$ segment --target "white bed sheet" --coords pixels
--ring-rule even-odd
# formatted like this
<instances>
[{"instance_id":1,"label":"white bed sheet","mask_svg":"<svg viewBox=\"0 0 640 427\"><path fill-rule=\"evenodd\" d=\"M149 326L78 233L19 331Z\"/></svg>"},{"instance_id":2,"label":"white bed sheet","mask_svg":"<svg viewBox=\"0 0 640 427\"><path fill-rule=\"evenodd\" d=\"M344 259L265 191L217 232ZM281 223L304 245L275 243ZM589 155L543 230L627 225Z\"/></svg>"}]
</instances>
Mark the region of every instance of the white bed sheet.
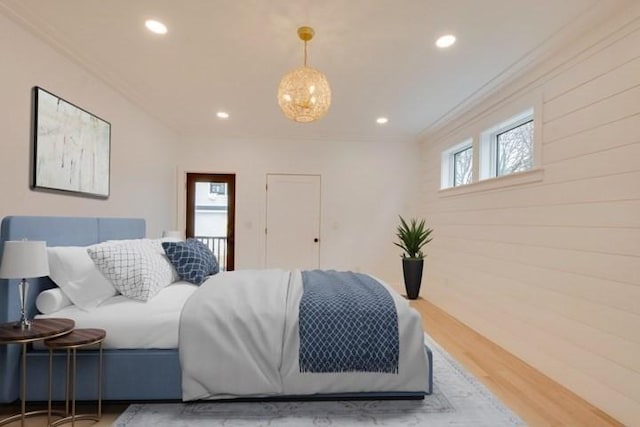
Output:
<instances>
[{"instance_id":1,"label":"white bed sheet","mask_svg":"<svg viewBox=\"0 0 640 427\"><path fill-rule=\"evenodd\" d=\"M136 301L120 295L111 297L96 308L86 311L74 305L69 306L48 315L37 315L36 318L68 318L74 320L76 328L100 328L106 330L106 338L104 342L104 349L177 349L179 340L179 326L181 310L187 300L198 287L188 282L178 281L164 288L155 296L147 302Z\"/></svg>"}]
</instances>

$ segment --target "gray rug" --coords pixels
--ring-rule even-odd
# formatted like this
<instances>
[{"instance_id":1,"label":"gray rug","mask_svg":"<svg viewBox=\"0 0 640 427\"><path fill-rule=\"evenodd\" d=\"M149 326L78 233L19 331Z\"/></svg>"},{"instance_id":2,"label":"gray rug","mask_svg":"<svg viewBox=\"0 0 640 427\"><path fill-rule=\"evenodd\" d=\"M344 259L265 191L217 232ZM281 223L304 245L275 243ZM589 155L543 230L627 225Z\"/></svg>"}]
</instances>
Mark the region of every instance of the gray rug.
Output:
<instances>
[{"instance_id":1,"label":"gray rug","mask_svg":"<svg viewBox=\"0 0 640 427\"><path fill-rule=\"evenodd\" d=\"M434 341L425 334L425 341L433 353L434 377L434 393L419 401L355 401L323 402L213 403L201 402L195 403L131 404L113 425L119 427L165 426L170 427L209 427L214 426L237 427L257 427L270 426L281 427L332 426L367 426L371 425L400 427L411 426L467 426L482 427L521 426L525 423L506 407L489 391Z\"/></svg>"}]
</instances>

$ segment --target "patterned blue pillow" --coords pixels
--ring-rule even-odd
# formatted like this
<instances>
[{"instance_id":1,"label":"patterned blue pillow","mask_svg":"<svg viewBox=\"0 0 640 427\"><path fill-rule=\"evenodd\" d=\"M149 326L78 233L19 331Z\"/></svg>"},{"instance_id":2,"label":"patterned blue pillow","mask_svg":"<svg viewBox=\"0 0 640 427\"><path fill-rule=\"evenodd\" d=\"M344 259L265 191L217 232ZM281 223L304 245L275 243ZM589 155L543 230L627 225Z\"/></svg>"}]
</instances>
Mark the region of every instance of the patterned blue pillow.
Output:
<instances>
[{"instance_id":1,"label":"patterned blue pillow","mask_svg":"<svg viewBox=\"0 0 640 427\"><path fill-rule=\"evenodd\" d=\"M185 241L177 242L163 242L162 245L167 257L176 270L180 279L199 285L203 282L207 276L215 274L219 272L219 268L217 260L215 256L207 246L198 240L191 238Z\"/></svg>"}]
</instances>

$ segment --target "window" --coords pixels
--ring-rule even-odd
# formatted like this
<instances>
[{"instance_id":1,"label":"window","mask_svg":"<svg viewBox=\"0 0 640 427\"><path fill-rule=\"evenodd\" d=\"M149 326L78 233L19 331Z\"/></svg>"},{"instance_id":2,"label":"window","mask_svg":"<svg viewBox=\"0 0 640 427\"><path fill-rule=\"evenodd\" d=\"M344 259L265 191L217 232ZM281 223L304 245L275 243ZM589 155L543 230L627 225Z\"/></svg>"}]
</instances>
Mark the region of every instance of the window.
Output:
<instances>
[{"instance_id":1,"label":"window","mask_svg":"<svg viewBox=\"0 0 640 427\"><path fill-rule=\"evenodd\" d=\"M529 170L534 167L534 114L533 109L529 109L482 132L480 139L480 150L479 179L485 179L499 177Z\"/></svg>"},{"instance_id":2,"label":"window","mask_svg":"<svg viewBox=\"0 0 640 427\"><path fill-rule=\"evenodd\" d=\"M469 147L457 152L453 156L453 163L454 167L453 176L453 186L465 185L471 183L472 179L473 151L472 146Z\"/></svg>"},{"instance_id":3,"label":"window","mask_svg":"<svg viewBox=\"0 0 640 427\"><path fill-rule=\"evenodd\" d=\"M441 188L447 188L464 185L471 183L473 176L473 139L468 139L442 152L442 169Z\"/></svg>"},{"instance_id":4,"label":"window","mask_svg":"<svg viewBox=\"0 0 640 427\"><path fill-rule=\"evenodd\" d=\"M225 195L227 194L226 187L226 183L221 183L217 182L215 183L211 182L213 183L209 183L209 194L221 195Z\"/></svg>"},{"instance_id":5,"label":"window","mask_svg":"<svg viewBox=\"0 0 640 427\"><path fill-rule=\"evenodd\" d=\"M534 129L540 121L538 116L534 116L534 107L526 108L526 103L525 108L520 113L482 130L487 124L491 124L488 120L475 124L469 124L476 129L469 138L450 147L442 152L441 167L441 183L440 188L445 189L475 184L451 194L456 194L490 188L497 188L506 184L503 180L491 182L491 179L510 175L519 174L508 184L534 182L542 179L542 170L539 166L541 146L534 140ZM526 174L517 173L527 171L533 172ZM538 114L541 109L536 107ZM482 181L486 182L477 186Z\"/></svg>"},{"instance_id":6,"label":"window","mask_svg":"<svg viewBox=\"0 0 640 427\"><path fill-rule=\"evenodd\" d=\"M502 176L531 169L533 165L533 119L496 135L496 176Z\"/></svg>"}]
</instances>

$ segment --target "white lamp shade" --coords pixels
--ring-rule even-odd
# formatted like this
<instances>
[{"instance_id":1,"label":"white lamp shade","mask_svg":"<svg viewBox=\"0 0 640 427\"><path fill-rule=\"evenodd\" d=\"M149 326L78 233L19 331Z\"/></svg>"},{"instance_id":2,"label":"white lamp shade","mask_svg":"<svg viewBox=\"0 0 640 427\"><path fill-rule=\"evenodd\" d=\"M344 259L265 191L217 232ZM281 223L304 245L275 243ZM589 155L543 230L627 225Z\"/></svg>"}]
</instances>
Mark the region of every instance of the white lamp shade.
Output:
<instances>
[{"instance_id":1,"label":"white lamp shade","mask_svg":"<svg viewBox=\"0 0 640 427\"><path fill-rule=\"evenodd\" d=\"M23 240L21 241L5 241L4 246L2 260L0 267L0 278L7 279L17 279L41 277L49 275L49 267L45 241L33 241Z\"/></svg>"}]
</instances>

